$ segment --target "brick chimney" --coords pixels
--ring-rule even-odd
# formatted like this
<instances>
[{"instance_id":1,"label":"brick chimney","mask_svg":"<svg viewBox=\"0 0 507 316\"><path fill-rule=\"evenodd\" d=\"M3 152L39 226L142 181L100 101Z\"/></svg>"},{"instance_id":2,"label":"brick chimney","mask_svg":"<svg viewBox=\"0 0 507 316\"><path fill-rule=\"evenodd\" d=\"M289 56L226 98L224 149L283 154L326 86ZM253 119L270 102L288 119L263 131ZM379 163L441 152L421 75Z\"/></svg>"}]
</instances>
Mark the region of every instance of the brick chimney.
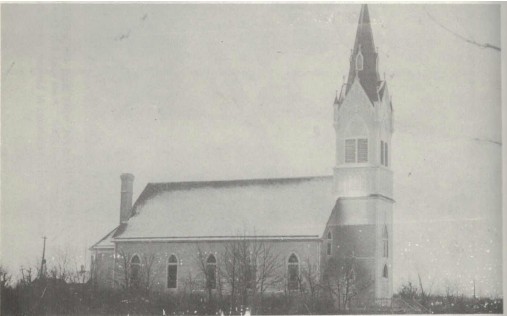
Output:
<instances>
[{"instance_id":1,"label":"brick chimney","mask_svg":"<svg viewBox=\"0 0 507 316\"><path fill-rule=\"evenodd\" d=\"M133 193L133 187L134 175L129 173L125 173L120 175L121 181L121 192L120 215L120 224L127 222L130 217L131 213Z\"/></svg>"}]
</instances>

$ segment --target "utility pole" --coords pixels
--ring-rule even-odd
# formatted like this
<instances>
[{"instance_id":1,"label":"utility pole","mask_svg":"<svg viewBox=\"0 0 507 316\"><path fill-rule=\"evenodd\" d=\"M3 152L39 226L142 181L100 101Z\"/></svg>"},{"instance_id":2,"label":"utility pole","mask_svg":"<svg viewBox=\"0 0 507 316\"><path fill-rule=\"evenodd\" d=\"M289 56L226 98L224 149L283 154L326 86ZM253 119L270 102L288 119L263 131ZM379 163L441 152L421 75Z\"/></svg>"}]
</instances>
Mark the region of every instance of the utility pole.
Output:
<instances>
[{"instance_id":1,"label":"utility pole","mask_svg":"<svg viewBox=\"0 0 507 316\"><path fill-rule=\"evenodd\" d=\"M47 238L45 235L43 238L44 242L43 243L43 250L41 263L40 274L39 278L41 278L45 277L44 268L46 264L45 255L46 240Z\"/></svg>"}]
</instances>

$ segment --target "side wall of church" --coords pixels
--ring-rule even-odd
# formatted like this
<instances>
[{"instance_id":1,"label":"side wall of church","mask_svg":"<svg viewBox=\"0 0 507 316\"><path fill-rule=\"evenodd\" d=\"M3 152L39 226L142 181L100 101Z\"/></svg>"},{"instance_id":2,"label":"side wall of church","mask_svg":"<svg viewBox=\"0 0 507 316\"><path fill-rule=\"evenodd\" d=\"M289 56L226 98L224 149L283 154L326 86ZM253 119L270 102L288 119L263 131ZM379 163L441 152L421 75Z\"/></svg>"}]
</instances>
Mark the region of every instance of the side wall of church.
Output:
<instances>
[{"instance_id":1,"label":"side wall of church","mask_svg":"<svg viewBox=\"0 0 507 316\"><path fill-rule=\"evenodd\" d=\"M190 241L186 242L181 241L177 242L117 242L117 257L123 255L131 257L137 254L143 263L143 257L154 259L150 273L153 277L151 282L153 290L160 292L172 292L184 290L196 284L201 288L195 290L204 290L204 284L205 276L200 266L199 251L207 257L212 253L216 258L218 267L223 267L224 253L228 242L222 241L206 241L200 242ZM318 277L320 262L320 239L299 241L287 240L265 241L264 242L278 261L278 276L286 279L289 257L293 252L298 258L300 275L304 269L313 268ZM175 255L178 261L177 270L177 289L169 289L167 285L168 273L168 260L171 255ZM268 292L276 292L285 290L286 282L281 281L276 287L270 288ZM217 285L220 281L225 292L228 288L226 279L223 274L221 280L217 280ZM117 259L116 272L122 269L121 259ZM116 273L117 282L121 282L121 273Z\"/></svg>"}]
</instances>

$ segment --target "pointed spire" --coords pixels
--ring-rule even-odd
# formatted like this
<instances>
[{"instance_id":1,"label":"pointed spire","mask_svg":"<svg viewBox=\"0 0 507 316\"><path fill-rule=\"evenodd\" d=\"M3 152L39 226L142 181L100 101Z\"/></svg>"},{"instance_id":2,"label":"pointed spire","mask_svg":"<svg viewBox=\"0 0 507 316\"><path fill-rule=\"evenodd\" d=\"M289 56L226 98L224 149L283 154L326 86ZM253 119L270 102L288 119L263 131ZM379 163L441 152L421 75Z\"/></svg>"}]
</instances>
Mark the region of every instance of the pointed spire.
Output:
<instances>
[{"instance_id":1,"label":"pointed spire","mask_svg":"<svg viewBox=\"0 0 507 316\"><path fill-rule=\"evenodd\" d=\"M347 87L347 94L355 79L356 81L356 75L369 98L372 102L378 100L377 87L380 80L380 77L377 71L377 51L374 43L368 8L367 4L363 4L361 7L354 46L350 60L350 66Z\"/></svg>"}]
</instances>

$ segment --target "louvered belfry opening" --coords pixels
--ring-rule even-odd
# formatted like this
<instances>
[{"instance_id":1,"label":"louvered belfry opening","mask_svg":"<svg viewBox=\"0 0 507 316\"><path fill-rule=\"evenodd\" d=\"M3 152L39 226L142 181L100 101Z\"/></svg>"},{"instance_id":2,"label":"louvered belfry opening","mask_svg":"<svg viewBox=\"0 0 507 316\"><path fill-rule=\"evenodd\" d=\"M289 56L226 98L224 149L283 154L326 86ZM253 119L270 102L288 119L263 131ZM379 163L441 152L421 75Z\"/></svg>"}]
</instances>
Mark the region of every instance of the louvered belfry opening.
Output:
<instances>
[{"instance_id":1,"label":"louvered belfry opening","mask_svg":"<svg viewBox=\"0 0 507 316\"><path fill-rule=\"evenodd\" d=\"M361 138L357 139L345 139L345 163L364 163L368 162L368 138Z\"/></svg>"}]
</instances>

